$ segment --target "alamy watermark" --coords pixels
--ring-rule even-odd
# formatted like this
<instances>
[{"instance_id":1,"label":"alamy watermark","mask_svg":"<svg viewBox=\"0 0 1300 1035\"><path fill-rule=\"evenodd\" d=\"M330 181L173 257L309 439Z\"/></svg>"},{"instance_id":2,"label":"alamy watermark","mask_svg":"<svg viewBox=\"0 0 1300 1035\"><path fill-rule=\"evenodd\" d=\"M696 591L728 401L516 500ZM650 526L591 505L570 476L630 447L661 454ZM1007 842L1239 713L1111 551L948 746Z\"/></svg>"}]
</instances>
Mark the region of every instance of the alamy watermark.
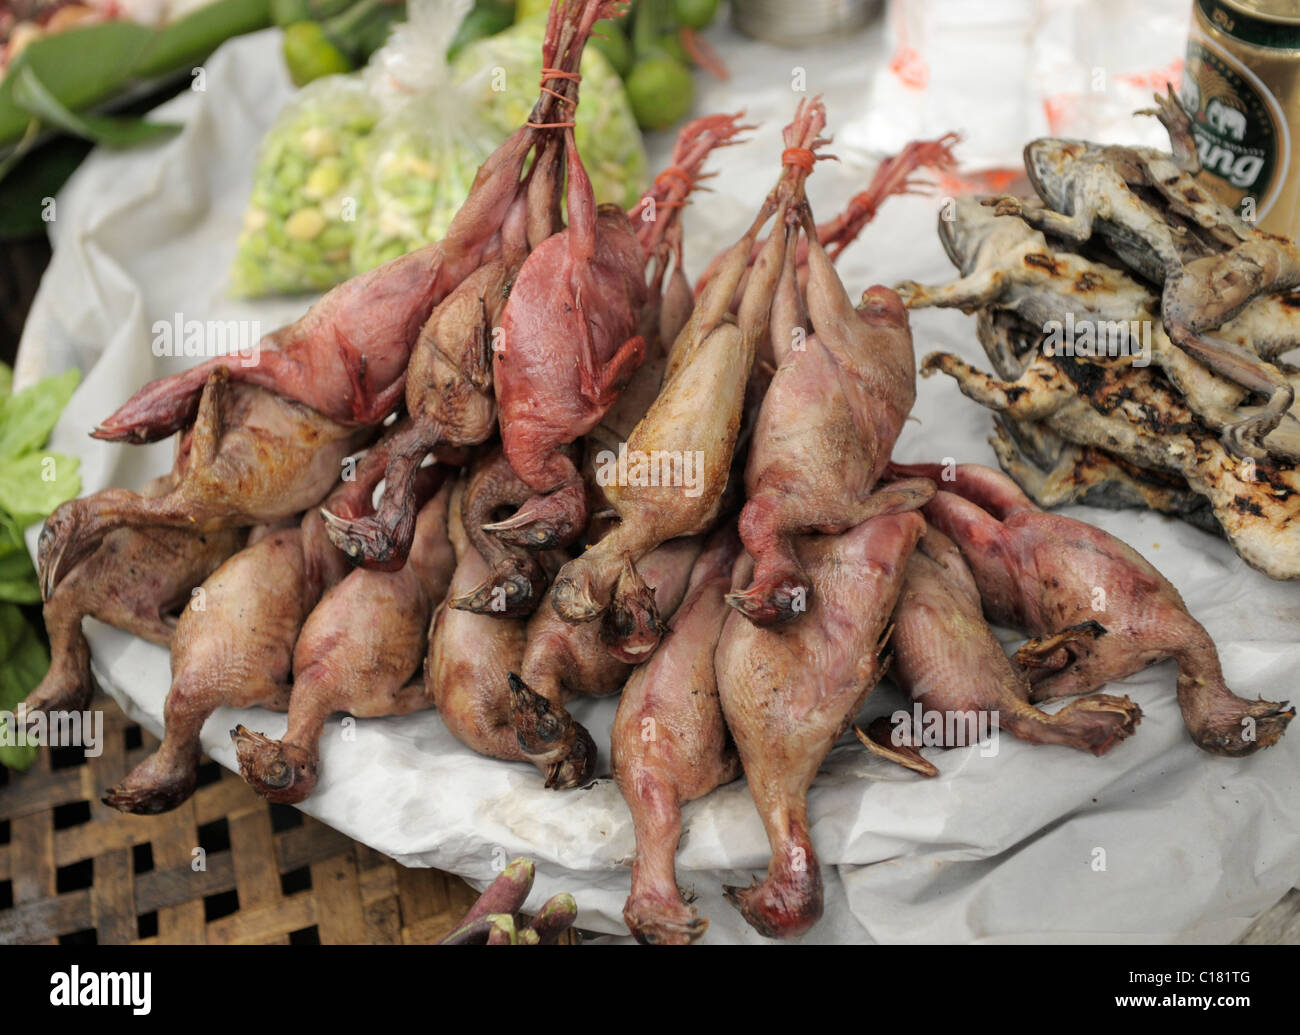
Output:
<instances>
[{"instance_id":1,"label":"alamy watermark","mask_svg":"<svg viewBox=\"0 0 1300 1035\"><path fill-rule=\"evenodd\" d=\"M148 1015L151 1011L151 972L124 971L120 972L83 971L75 964L67 971L56 971L51 975L49 1001L52 1006L86 1007L91 1006L129 1007L136 1016Z\"/></svg>"},{"instance_id":2,"label":"alamy watermark","mask_svg":"<svg viewBox=\"0 0 1300 1035\"><path fill-rule=\"evenodd\" d=\"M261 326L259 320L207 320L185 319L182 313L176 312L171 320L158 320L153 323L151 349L154 356L161 357L200 357L207 358L239 354L241 366L248 367L259 365L260 355Z\"/></svg>"},{"instance_id":3,"label":"alamy watermark","mask_svg":"<svg viewBox=\"0 0 1300 1035\"><path fill-rule=\"evenodd\" d=\"M697 498L703 493L704 469L704 451L653 450L648 452L628 449L626 443L620 443L616 454L613 450L602 450L595 457L597 483L603 487L614 485L638 487L681 487L688 498Z\"/></svg>"},{"instance_id":4,"label":"alamy watermark","mask_svg":"<svg viewBox=\"0 0 1300 1035\"><path fill-rule=\"evenodd\" d=\"M985 710L954 710L924 709L920 702L915 702L911 712L899 709L891 714L891 741L895 747L939 747L952 748L979 745L981 757L997 756L999 740L998 712Z\"/></svg>"},{"instance_id":5,"label":"alamy watermark","mask_svg":"<svg viewBox=\"0 0 1300 1035\"><path fill-rule=\"evenodd\" d=\"M103 752L103 712L99 711L28 710L24 703L20 703L15 711L0 710L0 747L44 746L49 747L82 747L87 758L98 758Z\"/></svg>"},{"instance_id":6,"label":"alamy watermark","mask_svg":"<svg viewBox=\"0 0 1300 1035\"><path fill-rule=\"evenodd\" d=\"M1043 353L1049 357L1058 356L1077 357L1086 359L1132 357L1132 366L1145 367L1151 362L1151 320L1110 321L1086 319L1076 320L1072 312L1067 312L1065 321L1051 320L1044 324Z\"/></svg>"}]
</instances>

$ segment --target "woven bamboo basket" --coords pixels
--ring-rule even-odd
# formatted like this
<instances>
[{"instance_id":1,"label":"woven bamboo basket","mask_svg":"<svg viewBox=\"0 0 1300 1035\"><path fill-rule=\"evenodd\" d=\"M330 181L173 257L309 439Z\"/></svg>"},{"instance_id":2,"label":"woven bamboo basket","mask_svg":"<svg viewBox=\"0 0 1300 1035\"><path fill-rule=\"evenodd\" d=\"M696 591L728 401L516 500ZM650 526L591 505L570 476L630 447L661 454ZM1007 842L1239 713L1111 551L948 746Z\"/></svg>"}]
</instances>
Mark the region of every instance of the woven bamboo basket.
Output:
<instances>
[{"instance_id":1,"label":"woven bamboo basket","mask_svg":"<svg viewBox=\"0 0 1300 1035\"><path fill-rule=\"evenodd\" d=\"M176 810L153 818L123 814L100 803L103 793L157 746L157 740L126 717L111 699L101 697L91 706L104 711L104 751L90 760L78 748L44 750L25 774L0 768L0 944L429 944L449 933L478 895L461 879L435 870L407 868L294 809L265 802L236 775L207 760L195 795ZM572 931L563 942L577 942Z\"/></svg>"}]
</instances>

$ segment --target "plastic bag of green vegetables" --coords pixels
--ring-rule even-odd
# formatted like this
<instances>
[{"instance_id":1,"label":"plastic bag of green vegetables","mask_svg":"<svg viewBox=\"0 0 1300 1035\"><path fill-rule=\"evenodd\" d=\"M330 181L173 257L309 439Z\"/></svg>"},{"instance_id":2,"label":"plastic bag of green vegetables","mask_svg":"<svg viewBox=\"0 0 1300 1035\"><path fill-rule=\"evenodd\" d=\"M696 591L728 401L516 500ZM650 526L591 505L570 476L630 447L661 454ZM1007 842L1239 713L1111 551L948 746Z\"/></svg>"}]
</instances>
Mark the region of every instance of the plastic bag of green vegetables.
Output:
<instances>
[{"instance_id":1,"label":"plastic bag of green vegetables","mask_svg":"<svg viewBox=\"0 0 1300 1035\"><path fill-rule=\"evenodd\" d=\"M232 292L245 297L325 290L352 275L351 258L361 186L361 169L367 138L381 115L381 105L358 78L330 75L309 84L285 108L262 142L254 174L253 185L231 272Z\"/></svg>"},{"instance_id":2,"label":"plastic bag of green vegetables","mask_svg":"<svg viewBox=\"0 0 1300 1035\"><path fill-rule=\"evenodd\" d=\"M576 141L598 202L612 202L629 209L639 200L646 184L647 161L642 138L618 74L603 53L589 45L584 52L581 65L582 81L575 129ZM456 82L473 87L500 139L514 131L528 116L537 98L540 53L545 27L544 19L528 19L497 35L473 42L464 48L452 65Z\"/></svg>"},{"instance_id":3,"label":"plastic bag of green vegetables","mask_svg":"<svg viewBox=\"0 0 1300 1035\"><path fill-rule=\"evenodd\" d=\"M445 55L470 5L469 0L411 0L407 22L396 27L385 46L375 54L362 75L371 92L382 104L385 112L367 142L352 256L353 272L363 272L442 237L466 199L478 169L502 140L477 103L473 85L454 86Z\"/></svg>"}]
</instances>

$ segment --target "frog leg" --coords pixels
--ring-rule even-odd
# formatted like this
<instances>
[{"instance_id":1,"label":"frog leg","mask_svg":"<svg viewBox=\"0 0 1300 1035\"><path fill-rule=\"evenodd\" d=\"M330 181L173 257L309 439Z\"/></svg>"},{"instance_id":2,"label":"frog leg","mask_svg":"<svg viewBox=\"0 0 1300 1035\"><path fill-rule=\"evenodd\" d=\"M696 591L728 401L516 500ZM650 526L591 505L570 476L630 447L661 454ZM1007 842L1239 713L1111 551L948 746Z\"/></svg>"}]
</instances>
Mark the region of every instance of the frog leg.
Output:
<instances>
[{"instance_id":1,"label":"frog leg","mask_svg":"<svg viewBox=\"0 0 1300 1035\"><path fill-rule=\"evenodd\" d=\"M1002 295L1008 278L1007 273L1000 268L975 273L944 285L922 285L914 281L904 281L894 286L894 290L908 308L925 308L929 307L958 308L968 313L982 306L996 303Z\"/></svg>"},{"instance_id":2,"label":"frog leg","mask_svg":"<svg viewBox=\"0 0 1300 1035\"><path fill-rule=\"evenodd\" d=\"M1196 176L1201 170L1201 162L1195 141L1192 135L1190 118L1180 103L1171 84L1166 82L1166 94L1154 94L1155 108L1137 110L1134 114L1153 116L1159 120L1168 132L1174 161L1178 168L1190 176Z\"/></svg>"},{"instance_id":3,"label":"frog leg","mask_svg":"<svg viewBox=\"0 0 1300 1035\"><path fill-rule=\"evenodd\" d=\"M1078 503L1086 488L1074 478L1084 451L1078 445L1064 445L1057 455L1056 462L1045 470L1038 467L1033 460L1027 458L1010 430L1009 421L998 415L993 433L988 440L997 456L997 464L1044 510L1068 503ZM1036 429L1041 425L1027 425Z\"/></svg>"},{"instance_id":4,"label":"frog leg","mask_svg":"<svg viewBox=\"0 0 1300 1035\"><path fill-rule=\"evenodd\" d=\"M1031 368L1016 381L1002 381L975 368L951 353L935 352L927 356L921 366L922 376L930 376L938 370L954 378L963 394L989 409L1021 419L1038 420L1052 415L1076 397L1058 383L1051 382L1038 370Z\"/></svg>"},{"instance_id":5,"label":"frog leg","mask_svg":"<svg viewBox=\"0 0 1300 1035\"><path fill-rule=\"evenodd\" d=\"M977 315L976 335L995 371L1003 378L1014 379L1022 375L1028 362L1017 349L1014 340L1014 325L1010 322L1013 318L1010 313L998 313L989 308L982 308Z\"/></svg>"},{"instance_id":6,"label":"frog leg","mask_svg":"<svg viewBox=\"0 0 1300 1035\"><path fill-rule=\"evenodd\" d=\"M1083 243L1091 238L1097 213L1086 192L1080 187L1076 187L1071 199L1074 214L1068 216L1045 207L1039 208L1025 208L1020 198L1005 196L987 199L982 203L993 206L997 216L1017 216L1034 229L1061 237L1076 243Z\"/></svg>"},{"instance_id":7,"label":"frog leg","mask_svg":"<svg viewBox=\"0 0 1300 1035\"><path fill-rule=\"evenodd\" d=\"M1011 454L1023 456L1042 470L1051 470L1062 462L1062 453L1075 444L1068 443L1043 423L1015 419L1002 415L995 415L994 438L1004 442L1006 448Z\"/></svg>"},{"instance_id":8,"label":"frog leg","mask_svg":"<svg viewBox=\"0 0 1300 1035\"><path fill-rule=\"evenodd\" d=\"M1295 399L1295 388L1282 372L1242 346L1205 334L1197 333L1184 326L1170 328L1170 336L1175 343L1214 372L1266 398L1268 402L1260 412L1224 426L1221 436L1224 445L1232 454L1263 459L1269 455L1263 439L1275 429L1290 409Z\"/></svg>"}]
</instances>

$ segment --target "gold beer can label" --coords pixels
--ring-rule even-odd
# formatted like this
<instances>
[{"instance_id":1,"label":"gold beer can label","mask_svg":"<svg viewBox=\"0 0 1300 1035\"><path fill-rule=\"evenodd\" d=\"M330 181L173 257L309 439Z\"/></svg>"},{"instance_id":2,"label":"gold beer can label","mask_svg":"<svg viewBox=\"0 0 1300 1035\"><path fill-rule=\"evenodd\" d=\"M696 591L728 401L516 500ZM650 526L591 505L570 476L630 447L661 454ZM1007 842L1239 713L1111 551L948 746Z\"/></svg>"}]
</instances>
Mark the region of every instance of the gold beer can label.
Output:
<instances>
[{"instance_id":1,"label":"gold beer can label","mask_svg":"<svg viewBox=\"0 0 1300 1035\"><path fill-rule=\"evenodd\" d=\"M1198 180L1220 201L1268 231L1300 237L1300 161L1295 157L1289 116L1300 110L1300 2L1285 0L1196 0L1180 97L1192 120L1192 129L1203 168Z\"/></svg>"}]
</instances>

